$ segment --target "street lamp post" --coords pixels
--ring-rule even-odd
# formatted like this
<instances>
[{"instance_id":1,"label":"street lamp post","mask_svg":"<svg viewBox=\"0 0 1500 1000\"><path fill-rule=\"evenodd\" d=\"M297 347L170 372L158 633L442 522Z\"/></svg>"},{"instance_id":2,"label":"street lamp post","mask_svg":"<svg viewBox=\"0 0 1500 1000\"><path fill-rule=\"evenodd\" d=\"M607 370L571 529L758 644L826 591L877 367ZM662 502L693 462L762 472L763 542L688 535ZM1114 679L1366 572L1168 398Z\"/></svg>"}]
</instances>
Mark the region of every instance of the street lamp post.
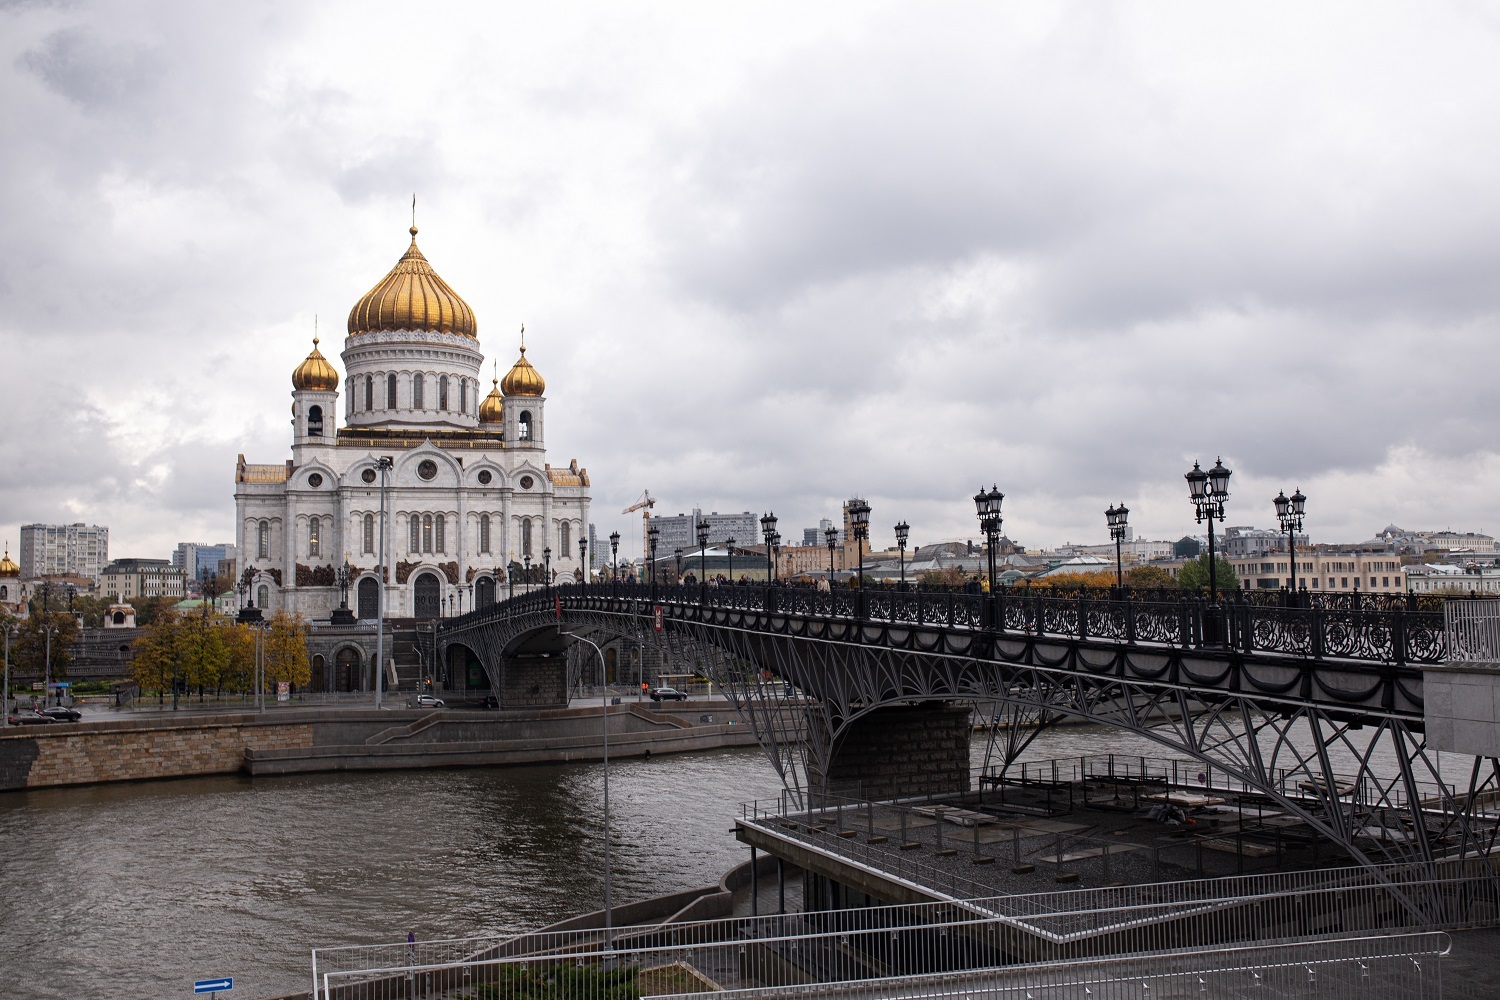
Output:
<instances>
[{"instance_id":1,"label":"street lamp post","mask_svg":"<svg viewBox=\"0 0 1500 1000\"><path fill-rule=\"evenodd\" d=\"M775 534L778 520L772 511L763 516L760 520L761 529L766 548L768 568L767 573L767 584L771 584L775 578L775 566L772 554L772 538Z\"/></svg>"},{"instance_id":2,"label":"street lamp post","mask_svg":"<svg viewBox=\"0 0 1500 1000\"><path fill-rule=\"evenodd\" d=\"M4 677L3 696L0 696L0 727L9 726L9 649L12 638L19 633L19 623L10 623L4 629Z\"/></svg>"},{"instance_id":3,"label":"street lamp post","mask_svg":"<svg viewBox=\"0 0 1500 1000\"><path fill-rule=\"evenodd\" d=\"M676 578L673 585L680 585L682 580L682 558L684 550L680 548L674 549L675 567Z\"/></svg>"},{"instance_id":4,"label":"street lamp post","mask_svg":"<svg viewBox=\"0 0 1500 1000\"><path fill-rule=\"evenodd\" d=\"M849 503L849 514L857 549L858 571L858 593L856 603L859 616L863 617L865 609L865 582L863 578L863 551L865 542L868 538L870 507L862 498L855 497Z\"/></svg>"},{"instance_id":5,"label":"street lamp post","mask_svg":"<svg viewBox=\"0 0 1500 1000\"><path fill-rule=\"evenodd\" d=\"M529 594L531 589L532 579L530 573L530 567L531 555L528 553L523 556L524 568L524 581L526 585L526 593Z\"/></svg>"},{"instance_id":6,"label":"street lamp post","mask_svg":"<svg viewBox=\"0 0 1500 1000\"><path fill-rule=\"evenodd\" d=\"M374 702L376 710L382 708L384 649L384 635L383 626L386 580L385 567L386 541L387 475L394 465L391 456L382 456L377 461L380 478L380 503L379 552L377 560L376 598L375 607L377 623L377 642L374 675Z\"/></svg>"},{"instance_id":7,"label":"street lamp post","mask_svg":"<svg viewBox=\"0 0 1500 1000\"><path fill-rule=\"evenodd\" d=\"M909 526L904 520L897 524L894 528L899 551L899 560L900 572L899 589L903 591L906 589L904 571L904 553L909 537Z\"/></svg>"},{"instance_id":8,"label":"street lamp post","mask_svg":"<svg viewBox=\"0 0 1500 1000\"><path fill-rule=\"evenodd\" d=\"M651 592L654 600L656 593L655 569L660 533L660 527L652 522L647 529L647 537L650 565L650 580Z\"/></svg>"},{"instance_id":9,"label":"street lamp post","mask_svg":"<svg viewBox=\"0 0 1500 1000\"><path fill-rule=\"evenodd\" d=\"M586 584L590 582L590 576L587 562L588 542L587 537L579 537L579 546L580 582Z\"/></svg>"},{"instance_id":10,"label":"street lamp post","mask_svg":"<svg viewBox=\"0 0 1500 1000\"><path fill-rule=\"evenodd\" d=\"M544 594L550 590L550 561L551 551L550 546L544 546L543 554L544 558Z\"/></svg>"},{"instance_id":11,"label":"street lamp post","mask_svg":"<svg viewBox=\"0 0 1500 1000\"><path fill-rule=\"evenodd\" d=\"M992 489L987 492L981 488L974 498L977 516L986 539L988 580L991 594L996 592L996 558L1000 533L1003 522L1001 511L1004 494L999 491L997 485L992 484Z\"/></svg>"},{"instance_id":12,"label":"street lamp post","mask_svg":"<svg viewBox=\"0 0 1500 1000\"><path fill-rule=\"evenodd\" d=\"M728 561L727 570L729 582L732 586L734 582L733 573L733 566L732 562L733 556L733 547L736 543L736 539L732 535L726 539L725 543Z\"/></svg>"},{"instance_id":13,"label":"street lamp post","mask_svg":"<svg viewBox=\"0 0 1500 1000\"><path fill-rule=\"evenodd\" d=\"M1281 529L1287 533L1290 563L1290 592L1295 601L1297 591L1295 547L1295 533L1302 530L1306 498L1298 488L1290 498L1286 497L1283 491L1279 491L1274 503Z\"/></svg>"},{"instance_id":14,"label":"street lamp post","mask_svg":"<svg viewBox=\"0 0 1500 1000\"><path fill-rule=\"evenodd\" d=\"M838 539L838 530L831 526L825 530L825 540L829 555L829 581L831 587L835 573L834 557Z\"/></svg>"},{"instance_id":15,"label":"street lamp post","mask_svg":"<svg viewBox=\"0 0 1500 1000\"><path fill-rule=\"evenodd\" d=\"M1122 503L1117 507L1111 507L1105 510L1111 538L1115 542L1117 561L1117 588L1123 589L1123 576L1121 546L1127 530L1128 508Z\"/></svg>"},{"instance_id":16,"label":"street lamp post","mask_svg":"<svg viewBox=\"0 0 1500 1000\"><path fill-rule=\"evenodd\" d=\"M707 585L706 569L706 550L710 532L710 528L707 522L700 520L696 526L696 535L700 548L700 590Z\"/></svg>"},{"instance_id":17,"label":"street lamp post","mask_svg":"<svg viewBox=\"0 0 1500 1000\"><path fill-rule=\"evenodd\" d=\"M1223 521L1225 517L1224 502L1228 497L1227 486L1232 471L1222 465L1222 459L1217 459L1214 467L1205 474L1196 461L1192 470L1184 476L1190 486L1190 498L1195 508L1196 522L1201 523L1206 519L1208 523L1210 603L1217 604L1217 580L1215 548L1214 519Z\"/></svg>"},{"instance_id":18,"label":"street lamp post","mask_svg":"<svg viewBox=\"0 0 1500 1000\"><path fill-rule=\"evenodd\" d=\"M618 531L613 531L609 537L611 549L612 569L612 581L618 584L618 549L621 536Z\"/></svg>"}]
</instances>

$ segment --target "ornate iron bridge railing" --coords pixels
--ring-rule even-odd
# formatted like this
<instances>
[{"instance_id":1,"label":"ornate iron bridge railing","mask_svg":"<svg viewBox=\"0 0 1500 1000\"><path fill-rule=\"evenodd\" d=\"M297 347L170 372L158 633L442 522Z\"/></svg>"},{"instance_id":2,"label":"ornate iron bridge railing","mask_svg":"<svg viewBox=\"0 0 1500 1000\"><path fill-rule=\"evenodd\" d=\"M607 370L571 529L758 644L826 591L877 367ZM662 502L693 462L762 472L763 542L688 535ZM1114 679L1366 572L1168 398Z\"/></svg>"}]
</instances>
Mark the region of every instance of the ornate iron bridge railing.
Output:
<instances>
[{"instance_id":1,"label":"ornate iron bridge railing","mask_svg":"<svg viewBox=\"0 0 1500 1000\"><path fill-rule=\"evenodd\" d=\"M1447 658L1444 617L1441 607L1403 599L1383 602L1321 599L1355 597L1359 595L1320 595L1307 606L1284 606L1238 597L1215 606L1196 596L1177 596L1161 591L1121 596L1095 590L1056 596L1021 589L1003 590L992 595L944 591L871 589L820 591L811 588L751 586L652 586L604 583L540 590L449 620L447 628L480 623L502 616L533 612L550 604L590 611L621 601L651 602L677 613L684 608L820 618L846 618L874 622L1127 643L1155 643L1181 648L1216 648L1248 654L1269 653L1298 657L1342 659L1400 665L1440 663Z\"/></svg>"}]
</instances>

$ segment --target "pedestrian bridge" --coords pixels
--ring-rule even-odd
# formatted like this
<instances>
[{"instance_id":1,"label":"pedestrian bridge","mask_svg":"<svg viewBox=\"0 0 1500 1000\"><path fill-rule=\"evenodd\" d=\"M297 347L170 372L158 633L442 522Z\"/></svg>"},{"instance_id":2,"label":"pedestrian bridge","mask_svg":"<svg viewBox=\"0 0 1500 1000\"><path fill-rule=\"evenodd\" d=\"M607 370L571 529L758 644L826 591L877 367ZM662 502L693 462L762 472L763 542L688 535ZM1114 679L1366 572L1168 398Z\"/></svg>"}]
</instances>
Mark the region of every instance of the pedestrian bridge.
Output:
<instances>
[{"instance_id":1,"label":"pedestrian bridge","mask_svg":"<svg viewBox=\"0 0 1500 1000\"><path fill-rule=\"evenodd\" d=\"M969 788L971 713L993 724L991 744L1001 775L1039 730L1069 717L1140 734L1254 786L1365 861L1401 861L1489 849L1495 835L1496 763L1494 757L1443 758L1428 746L1424 678L1449 660L1449 634L1441 607L1363 595L1309 595L1306 605L1290 607L1237 595L1218 605L1170 592L1141 595L838 590L831 592L773 586L667 587L592 585L538 590L439 624L435 642L445 662L461 648L480 661L502 692L511 666L527 656L554 654L575 635L627 636L710 678L727 692L753 725L788 786L799 794L853 789L870 798ZM787 707L797 707L805 725L788 737Z\"/></svg>"}]
</instances>

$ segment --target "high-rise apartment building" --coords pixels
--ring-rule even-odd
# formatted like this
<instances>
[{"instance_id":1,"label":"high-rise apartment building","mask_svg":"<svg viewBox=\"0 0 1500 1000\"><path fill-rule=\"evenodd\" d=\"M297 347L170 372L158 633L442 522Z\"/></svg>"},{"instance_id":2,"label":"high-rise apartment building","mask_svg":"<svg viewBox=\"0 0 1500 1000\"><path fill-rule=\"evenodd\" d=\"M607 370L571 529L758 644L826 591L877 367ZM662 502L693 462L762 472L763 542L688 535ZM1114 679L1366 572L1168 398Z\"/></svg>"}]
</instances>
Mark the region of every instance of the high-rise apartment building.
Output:
<instances>
[{"instance_id":1,"label":"high-rise apartment building","mask_svg":"<svg viewBox=\"0 0 1500 1000\"><path fill-rule=\"evenodd\" d=\"M37 523L21 526L20 553L21 577L27 579L66 575L83 576L97 581L108 560L108 527L82 524L53 525Z\"/></svg>"},{"instance_id":2,"label":"high-rise apartment building","mask_svg":"<svg viewBox=\"0 0 1500 1000\"><path fill-rule=\"evenodd\" d=\"M753 545L761 543L759 516L749 511L736 514L704 513L695 508L692 513L651 518L651 523L660 530L657 552L659 559L673 554L675 550L694 551L698 549L696 527L699 522L706 522L709 528L709 545L722 545L732 536L738 545Z\"/></svg>"}]
</instances>

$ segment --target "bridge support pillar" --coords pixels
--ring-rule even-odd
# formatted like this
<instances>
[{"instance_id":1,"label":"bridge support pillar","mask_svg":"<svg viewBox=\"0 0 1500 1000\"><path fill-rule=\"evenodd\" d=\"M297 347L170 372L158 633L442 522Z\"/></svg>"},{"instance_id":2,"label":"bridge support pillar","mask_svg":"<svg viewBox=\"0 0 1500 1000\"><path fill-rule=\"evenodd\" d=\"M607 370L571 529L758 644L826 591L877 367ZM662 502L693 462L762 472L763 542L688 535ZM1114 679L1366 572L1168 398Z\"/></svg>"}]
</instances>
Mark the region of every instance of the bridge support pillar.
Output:
<instances>
[{"instance_id":1,"label":"bridge support pillar","mask_svg":"<svg viewBox=\"0 0 1500 1000\"><path fill-rule=\"evenodd\" d=\"M970 706L938 702L925 703L884 707L859 717L845 729L832 750L826 775L815 772L809 775L814 792L880 800L928 794L970 791Z\"/></svg>"},{"instance_id":2,"label":"bridge support pillar","mask_svg":"<svg viewBox=\"0 0 1500 1000\"><path fill-rule=\"evenodd\" d=\"M1425 732L1428 748L1485 757L1500 757L1500 663L1480 661L1455 661L1442 664L1424 666L1422 671Z\"/></svg>"}]
</instances>

